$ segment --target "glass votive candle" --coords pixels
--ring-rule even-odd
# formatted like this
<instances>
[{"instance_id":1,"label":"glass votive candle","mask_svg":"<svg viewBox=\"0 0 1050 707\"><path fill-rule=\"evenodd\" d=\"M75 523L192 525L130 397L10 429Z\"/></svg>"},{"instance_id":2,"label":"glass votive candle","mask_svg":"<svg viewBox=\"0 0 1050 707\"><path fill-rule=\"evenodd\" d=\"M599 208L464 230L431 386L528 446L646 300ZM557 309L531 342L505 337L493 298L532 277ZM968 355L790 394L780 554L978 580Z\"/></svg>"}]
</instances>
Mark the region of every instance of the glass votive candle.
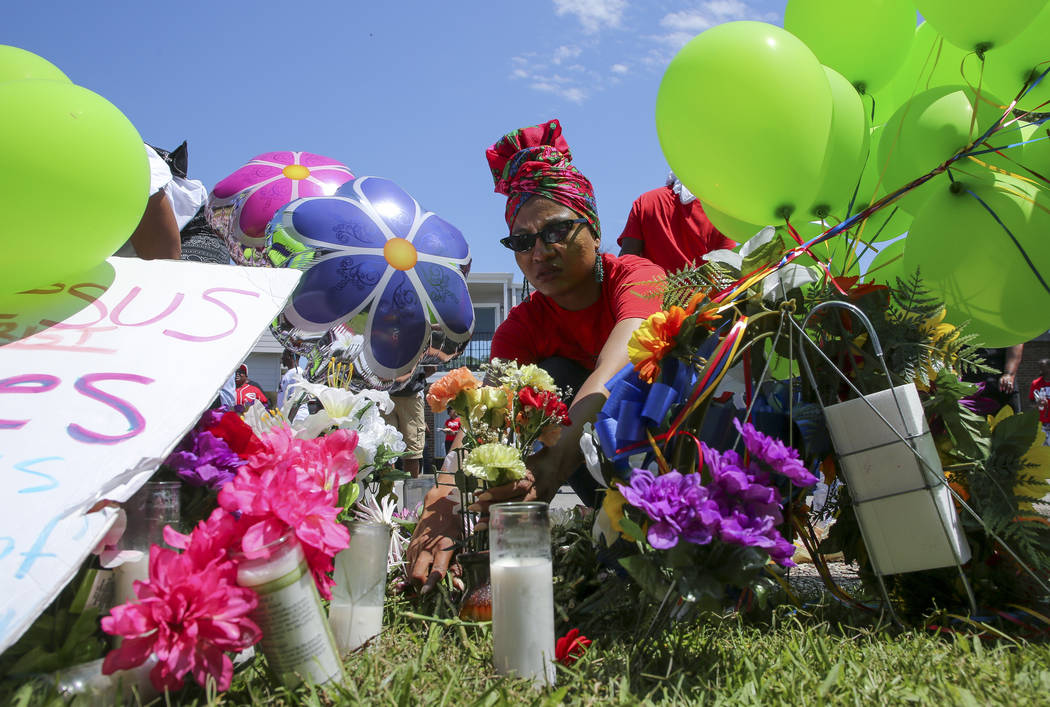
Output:
<instances>
[{"instance_id":1,"label":"glass votive candle","mask_svg":"<svg viewBox=\"0 0 1050 707\"><path fill-rule=\"evenodd\" d=\"M133 586L136 580L145 582L149 580L149 559L150 547L154 544L163 544L163 530L166 525L171 525L178 531L181 517L180 500L181 483L177 481L152 481L144 484L124 505L127 518L126 529L119 542L122 550L132 550L142 553L139 559L126 562L114 568L114 603L118 605L138 600Z\"/></svg>"},{"instance_id":2,"label":"glass votive candle","mask_svg":"<svg viewBox=\"0 0 1050 707\"><path fill-rule=\"evenodd\" d=\"M425 475L417 478L413 478L405 479L403 483L402 496L402 506L405 511L415 511L417 507L423 503L426 493L436 485L434 477L429 475Z\"/></svg>"},{"instance_id":3,"label":"glass votive candle","mask_svg":"<svg viewBox=\"0 0 1050 707\"><path fill-rule=\"evenodd\" d=\"M289 531L265 548L266 557L250 559L240 554L233 555L237 565L237 581L240 586L253 589L257 593L259 602L251 617L262 631L260 647L275 678L288 687L293 687L305 680L318 685L343 678L343 668L315 584L301 547L293 532Z\"/></svg>"},{"instance_id":4,"label":"glass votive candle","mask_svg":"<svg viewBox=\"0 0 1050 707\"><path fill-rule=\"evenodd\" d=\"M538 502L493 504L489 510L490 566L492 590L493 651L494 667L500 674L512 674L532 680L537 687L555 683L554 653L555 649L552 563L547 503Z\"/></svg>"},{"instance_id":5,"label":"glass votive candle","mask_svg":"<svg viewBox=\"0 0 1050 707\"><path fill-rule=\"evenodd\" d=\"M351 536L349 547L339 552L334 561L334 578L336 583L332 591L332 599L329 605L329 620L340 656L344 655L361 647L381 633L387 574L387 559L392 529L387 524L362 521L355 521L347 524Z\"/></svg>"}]
</instances>

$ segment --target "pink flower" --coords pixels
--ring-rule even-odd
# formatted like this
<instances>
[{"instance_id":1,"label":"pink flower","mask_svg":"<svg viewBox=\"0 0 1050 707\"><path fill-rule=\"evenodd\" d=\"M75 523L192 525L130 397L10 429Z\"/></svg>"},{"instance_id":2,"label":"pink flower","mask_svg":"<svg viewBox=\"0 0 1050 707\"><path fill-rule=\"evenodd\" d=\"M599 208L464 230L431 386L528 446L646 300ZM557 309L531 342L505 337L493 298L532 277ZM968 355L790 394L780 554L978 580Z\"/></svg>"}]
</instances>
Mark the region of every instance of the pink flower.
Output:
<instances>
[{"instance_id":1,"label":"pink flower","mask_svg":"<svg viewBox=\"0 0 1050 707\"><path fill-rule=\"evenodd\" d=\"M301 544L319 591L326 598L330 598L332 557L349 544L349 533L337 519L341 509L338 505L338 486L353 479L358 469L354 452L357 442L357 432L338 430L323 438L304 440L294 438L288 428L280 427L259 438L261 448L218 494L219 505L228 513L238 516L245 529L238 549L250 558L266 557L269 546L291 529Z\"/></svg>"},{"instance_id":2,"label":"pink flower","mask_svg":"<svg viewBox=\"0 0 1050 707\"><path fill-rule=\"evenodd\" d=\"M100 623L108 634L124 636L122 645L108 654L103 665L104 675L140 666L154 653L159 661L150 673L151 683L159 690L176 690L182 687L185 675L191 673L198 684L205 687L209 677L214 679L220 692L229 688L233 670L227 651L239 651L259 641L260 629L248 617L257 604L255 592L236 585L236 569L233 562L215 559L199 565L200 556L189 552L179 553L154 545L150 553L150 581L134 583L139 602L116 606Z\"/></svg>"}]
</instances>

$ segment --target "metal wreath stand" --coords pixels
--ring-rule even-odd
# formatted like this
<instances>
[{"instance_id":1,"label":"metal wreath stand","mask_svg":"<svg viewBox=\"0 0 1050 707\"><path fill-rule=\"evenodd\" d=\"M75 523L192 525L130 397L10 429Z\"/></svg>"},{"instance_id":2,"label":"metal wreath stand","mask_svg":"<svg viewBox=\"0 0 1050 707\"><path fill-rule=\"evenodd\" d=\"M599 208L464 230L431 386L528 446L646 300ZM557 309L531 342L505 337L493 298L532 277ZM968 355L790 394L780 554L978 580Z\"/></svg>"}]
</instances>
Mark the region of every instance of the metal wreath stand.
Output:
<instances>
[{"instance_id":1,"label":"metal wreath stand","mask_svg":"<svg viewBox=\"0 0 1050 707\"><path fill-rule=\"evenodd\" d=\"M785 321L790 325L789 345L793 350L795 336L809 344L859 398L867 409L884 424L891 434L890 441L843 453L833 444L840 468L845 473L850 458L875 450L883 450L891 445L904 444L921 468L921 482L913 487L858 500L847 477L847 486L865 545L868 550L885 605L894 623L904 625L894 610L883 577L900 571L884 571L874 557L875 542L872 536L873 527L866 527L861 512L864 506L888 499L918 492L928 493L931 506L938 507L937 494L943 495L946 490L957 504L979 522L982 527L1044 591L1050 594L1050 586L1021 559L1017 554L946 481L938 457L933 464L917 449L917 443L930 434L924 415L918 429L909 429L908 418L904 413L897 388L893 386L880 343L871 323L861 309L847 302L829 301L815 306L800 324L789 314L794 308L790 302L781 305L781 321L772 343L774 347L782 334ZM818 311L835 307L846 309L861 321L868 333L872 348L890 385L889 392L902 425L896 426L854 384L821 349L805 330L810 320ZM954 509L949 506L950 518L943 512L937 512L946 545L951 549L951 562L958 570L974 616L978 613L974 593L963 566L970 556L963 557L958 540L962 530L952 527L951 521L955 519ZM800 347L799 358L827 421L829 409L836 407L826 405L821 396L804 347ZM943 561L927 567L916 566L905 571L915 571L947 566ZM758 385L766 380L769 367L768 358L759 378ZM753 399L745 416L750 415ZM945 510L942 502L938 510ZM832 417L838 411L831 409Z\"/></svg>"}]
</instances>

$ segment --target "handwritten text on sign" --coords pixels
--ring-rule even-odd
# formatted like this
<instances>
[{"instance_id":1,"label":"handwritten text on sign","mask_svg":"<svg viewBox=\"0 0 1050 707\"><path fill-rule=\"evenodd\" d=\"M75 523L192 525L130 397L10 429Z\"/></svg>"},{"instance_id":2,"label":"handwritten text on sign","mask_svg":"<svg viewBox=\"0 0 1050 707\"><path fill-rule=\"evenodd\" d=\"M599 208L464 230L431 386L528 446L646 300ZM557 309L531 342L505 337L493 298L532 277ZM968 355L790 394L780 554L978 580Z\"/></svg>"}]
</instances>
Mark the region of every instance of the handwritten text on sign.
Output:
<instances>
[{"instance_id":1,"label":"handwritten text on sign","mask_svg":"<svg viewBox=\"0 0 1050 707\"><path fill-rule=\"evenodd\" d=\"M299 272L179 262L111 258L106 265L85 276L19 295L0 304L0 473L5 491L0 496L0 651L9 647L74 574L106 526L107 516L82 512L101 496L125 501L198 418L280 308L298 281Z\"/></svg>"}]
</instances>

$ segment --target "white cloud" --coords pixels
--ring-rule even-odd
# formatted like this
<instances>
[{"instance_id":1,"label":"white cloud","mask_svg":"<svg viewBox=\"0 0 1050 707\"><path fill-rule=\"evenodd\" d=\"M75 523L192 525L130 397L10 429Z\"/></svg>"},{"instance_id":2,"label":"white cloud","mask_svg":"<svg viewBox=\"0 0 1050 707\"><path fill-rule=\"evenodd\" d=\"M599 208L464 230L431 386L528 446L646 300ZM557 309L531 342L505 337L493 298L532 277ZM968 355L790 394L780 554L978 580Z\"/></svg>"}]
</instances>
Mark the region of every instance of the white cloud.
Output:
<instances>
[{"instance_id":1,"label":"white cloud","mask_svg":"<svg viewBox=\"0 0 1050 707\"><path fill-rule=\"evenodd\" d=\"M698 34L716 25L731 21L744 20L754 20L770 22L777 22L780 17L779 13L757 9L741 0L705 0L694 7L666 14L660 19L660 26L669 31L655 38L674 50L678 49Z\"/></svg>"},{"instance_id":2,"label":"white cloud","mask_svg":"<svg viewBox=\"0 0 1050 707\"><path fill-rule=\"evenodd\" d=\"M552 56L552 60L554 64L559 64L568 59L572 59L577 57L581 54L582 50L579 46L562 45L555 49Z\"/></svg>"},{"instance_id":3,"label":"white cloud","mask_svg":"<svg viewBox=\"0 0 1050 707\"><path fill-rule=\"evenodd\" d=\"M584 89L577 86L566 85L558 80L560 77L555 76L548 80L542 80L533 82L530 86L532 89L557 95L564 99L577 104L582 104L588 95Z\"/></svg>"},{"instance_id":4,"label":"white cloud","mask_svg":"<svg viewBox=\"0 0 1050 707\"><path fill-rule=\"evenodd\" d=\"M579 20L585 33L595 33L603 27L618 27L627 4L626 0L553 0L556 14L560 16L568 14L575 15Z\"/></svg>"},{"instance_id":5,"label":"white cloud","mask_svg":"<svg viewBox=\"0 0 1050 707\"><path fill-rule=\"evenodd\" d=\"M610 70L613 74L624 75L629 72L629 68L625 64L619 63L611 65Z\"/></svg>"}]
</instances>

